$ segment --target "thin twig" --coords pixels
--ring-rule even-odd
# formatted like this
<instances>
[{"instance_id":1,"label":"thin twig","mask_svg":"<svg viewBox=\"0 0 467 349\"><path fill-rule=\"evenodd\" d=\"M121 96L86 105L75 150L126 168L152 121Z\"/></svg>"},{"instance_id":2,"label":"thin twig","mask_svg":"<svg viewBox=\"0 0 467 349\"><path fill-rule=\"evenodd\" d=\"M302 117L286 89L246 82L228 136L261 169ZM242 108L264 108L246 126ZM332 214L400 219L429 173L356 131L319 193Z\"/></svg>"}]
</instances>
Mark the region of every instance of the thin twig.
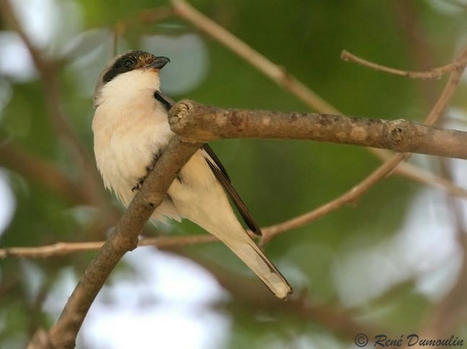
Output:
<instances>
[{"instance_id":1,"label":"thin twig","mask_svg":"<svg viewBox=\"0 0 467 349\"><path fill-rule=\"evenodd\" d=\"M450 74L449 78L443 90L441 95L438 99L434 106L425 120L425 123L431 125L436 123L441 115L443 114L448 105L448 103L454 94L456 90L466 66L464 65L458 68ZM458 59L463 59L467 58L467 47L465 47L461 53Z\"/></svg>"},{"instance_id":2,"label":"thin twig","mask_svg":"<svg viewBox=\"0 0 467 349\"><path fill-rule=\"evenodd\" d=\"M395 75L416 79L439 79L443 74L451 72L467 64L467 57L460 58L449 64L440 67L434 68L428 71L409 71L397 69L382 65L366 60L355 55L346 50L342 50L341 54L341 58L345 61L353 62L367 67L374 70L384 72Z\"/></svg>"},{"instance_id":3,"label":"thin twig","mask_svg":"<svg viewBox=\"0 0 467 349\"><path fill-rule=\"evenodd\" d=\"M31 258L47 258L67 255L78 252L98 250L104 245L105 241L95 241L93 242L61 242L48 245L31 247L13 247L0 249L0 259L8 257ZM203 235L185 236L179 236L147 238L139 240L137 245L138 247L149 246L157 247L161 249L167 249L195 244L214 242L219 240L212 235L202 234Z\"/></svg>"},{"instance_id":4,"label":"thin twig","mask_svg":"<svg viewBox=\"0 0 467 349\"><path fill-rule=\"evenodd\" d=\"M287 91L296 96L311 108L321 113L338 114L343 114L304 84L289 74L280 66L274 63L219 25L201 13L185 1L181 0L172 0L172 4L175 10L175 14L184 19L206 34L213 38L250 64ZM449 191L452 184L446 185L446 181L440 180L437 176L433 177L429 172L411 165L409 170L406 163L400 163L394 171L396 173L414 180L421 180L421 183L426 184ZM372 153L380 159L384 161L390 159L391 155L379 149L366 148ZM427 181L428 178L437 178L436 182Z\"/></svg>"},{"instance_id":5,"label":"thin twig","mask_svg":"<svg viewBox=\"0 0 467 349\"><path fill-rule=\"evenodd\" d=\"M282 223L267 227L263 231L263 241L266 243L278 235L288 231L302 226L318 219L333 211L334 211L348 203L353 202L386 176L402 161L409 157L407 154L395 154L392 158L381 165L363 180L346 192L335 199L311 211Z\"/></svg>"}]
</instances>

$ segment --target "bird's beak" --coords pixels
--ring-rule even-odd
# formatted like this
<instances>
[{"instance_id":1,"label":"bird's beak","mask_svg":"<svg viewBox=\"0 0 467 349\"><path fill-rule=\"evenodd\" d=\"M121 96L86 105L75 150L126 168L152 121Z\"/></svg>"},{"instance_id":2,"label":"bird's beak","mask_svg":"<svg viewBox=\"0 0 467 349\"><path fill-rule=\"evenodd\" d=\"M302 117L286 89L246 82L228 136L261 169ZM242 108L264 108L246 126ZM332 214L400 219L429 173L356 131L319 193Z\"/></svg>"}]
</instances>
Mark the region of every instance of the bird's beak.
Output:
<instances>
[{"instance_id":1,"label":"bird's beak","mask_svg":"<svg viewBox=\"0 0 467 349\"><path fill-rule=\"evenodd\" d=\"M170 60L169 58L162 56L157 56L159 57L155 57L155 59L152 63L147 66L149 68L161 70Z\"/></svg>"}]
</instances>

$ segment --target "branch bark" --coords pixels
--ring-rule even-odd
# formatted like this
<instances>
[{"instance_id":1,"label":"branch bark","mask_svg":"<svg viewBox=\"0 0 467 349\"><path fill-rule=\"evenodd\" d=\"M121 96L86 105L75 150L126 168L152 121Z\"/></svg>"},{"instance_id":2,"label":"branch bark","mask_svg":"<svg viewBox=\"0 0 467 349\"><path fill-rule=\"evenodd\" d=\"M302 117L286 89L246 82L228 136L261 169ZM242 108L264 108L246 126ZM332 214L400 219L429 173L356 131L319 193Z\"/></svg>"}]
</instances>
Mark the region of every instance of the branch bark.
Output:
<instances>
[{"instance_id":1,"label":"branch bark","mask_svg":"<svg viewBox=\"0 0 467 349\"><path fill-rule=\"evenodd\" d=\"M86 269L84 274L69 299L57 322L49 331L49 338L52 348L73 348L77 334L88 311L97 294L102 287L106 279L124 254L137 246L139 234L156 207L160 204L167 190L180 169L202 144L196 143L185 143L175 136L157 162L155 167L147 177L139 193L135 196L127 210L121 218L114 233L106 242L97 255Z\"/></svg>"},{"instance_id":2,"label":"branch bark","mask_svg":"<svg viewBox=\"0 0 467 349\"><path fill-rule=\"evenodd\" d=\"M172 130L185 139L197 140L205 142L223 138L255 138L302 139L359 145L393 150L399 152L411 152L467 159L467 132L442 129L436 127L424 125L404 120L391 120L358 118L339 115L333 115L313 113L288 113L258 110L224 109L202 105L193 101L184 100L174 105L169 114L169 120Z\"/></svg>"}]
</instances>

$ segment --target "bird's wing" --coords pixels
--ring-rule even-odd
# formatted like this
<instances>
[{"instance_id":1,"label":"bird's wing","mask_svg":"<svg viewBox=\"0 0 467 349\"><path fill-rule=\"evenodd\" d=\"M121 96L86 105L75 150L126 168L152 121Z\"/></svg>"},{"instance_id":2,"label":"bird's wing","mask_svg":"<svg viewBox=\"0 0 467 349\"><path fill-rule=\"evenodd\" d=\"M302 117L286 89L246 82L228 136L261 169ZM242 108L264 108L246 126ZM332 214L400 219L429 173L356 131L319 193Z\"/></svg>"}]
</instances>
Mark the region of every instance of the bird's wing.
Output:
<instances>
[{"instance_id":1,"label":"bird's wing","mask_svg":"<svg viewBox=\"0 0 467 349\"><path fill-rule=\"evenodd\" d=\"M261 231L260 228L254 219L246 205L241 198L231 183L230 179L226 172L224 167L208 144L204 144L203 149L207 154L206 160L209 166L213 172L218 181L219 181L234 203L245 222L252 232L258 235L261 235Z\"/></svg>"},{"instance_id":2,"label":"bird's wing","mask_svg":"<svg viewBox=\"0 0 467 349\"><path fill-rule=\"evenodd\" d=\"M171 98L167 96L162 94L160 91L156 90L154 93L154 98L160 102L163 105L167 112L168 112L171 107L175 104L175 101L171 99Z\"/></svg>"},{"instance_id":3,"label":"bird's wing","mask_svg":"<svg viewBox=\"0 0 467 349\"><path fill-rule=\"evenodd\" d=\"M210 168L217 179L221 184L235 205L246 224L254 234L261 235L261 231L260 228L254 219L246 205L231 183L230 177L228 175L225 168L217 156L208 144L204 144L202 148L204 152L206 160ZM159 91L154 92L154 98L160 102L165 107L167 111L173 106L174 102L171 98L164 95Z\"/></svg>"}]
</instances>

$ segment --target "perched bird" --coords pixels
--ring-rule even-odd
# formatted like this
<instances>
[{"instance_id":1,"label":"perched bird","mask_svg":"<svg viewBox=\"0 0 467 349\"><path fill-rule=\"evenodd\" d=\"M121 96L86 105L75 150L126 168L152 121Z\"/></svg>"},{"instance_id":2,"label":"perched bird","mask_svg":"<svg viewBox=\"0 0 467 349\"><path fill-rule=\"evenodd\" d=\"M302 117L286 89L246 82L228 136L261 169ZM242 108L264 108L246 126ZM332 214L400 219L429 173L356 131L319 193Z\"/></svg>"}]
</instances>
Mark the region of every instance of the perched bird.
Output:
<instances>
[{"instance_id":1,"label":"perched bird","mask_svg":"<svg viewBox=\"0 0 467 349\"><path fill-rule=\"evenodd\" d=\"M174 134L169 127L167 113L173 103L160 92L159 71L169 62L168 58L141 51L132 51L115 57L99 78L96 88L94 102L95 112L92 124L94 136L94 150L98 169L102 175L105 187L113 190L124 205L128 205ZM180 221L184 218L188 219L205 229L223 242L256 274L277 297L284 298L292 291L285 279L249 236L236 217L227 197L227 192L249 228L256 234L262 234L244 203L233 187L224 167L210 147L206 144L194 154L181 170L169 189L163 201L155 210L152 219L161 221L166 217Z\"/></svg>"}]
</instances>

